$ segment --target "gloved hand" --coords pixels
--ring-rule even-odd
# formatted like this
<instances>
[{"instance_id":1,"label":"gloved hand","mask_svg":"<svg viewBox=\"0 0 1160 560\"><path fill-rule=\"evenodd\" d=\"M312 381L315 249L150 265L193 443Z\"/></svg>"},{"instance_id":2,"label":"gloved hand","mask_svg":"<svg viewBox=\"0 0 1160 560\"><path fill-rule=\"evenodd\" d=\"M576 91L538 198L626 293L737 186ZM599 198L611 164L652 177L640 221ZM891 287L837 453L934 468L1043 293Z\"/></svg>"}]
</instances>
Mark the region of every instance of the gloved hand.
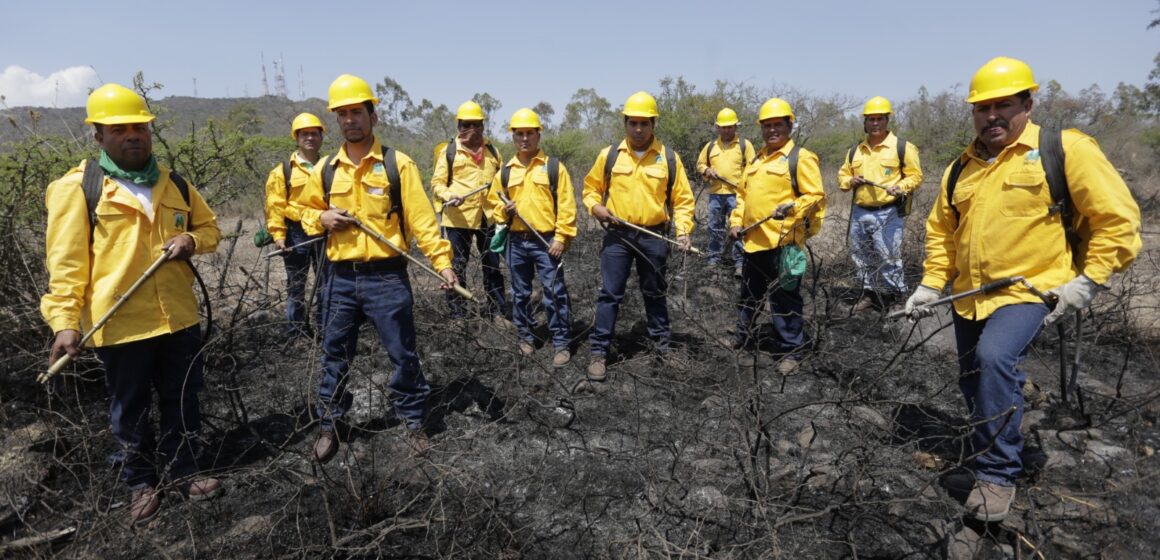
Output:
<instances>
[{"instance_id":1,"label":"gloved hand","mask_svg":"<svg viewBox=\"0 0 1160 560\"><path fill-rule=\"evenodd\" d=\"M1050 325L1071 311L1081 310L1089 306L1096 295L1103 287L1081 274L1077 277L1063 285L1048 291L1047 294L1056 296L1057 302L1054 310L1045 317L1043 325Z\"/></svg>"},{"instance_id":2,"label":"gloved hand","mask_svg":"<svg viewBox=\"0 0 1160 560\"><path fill-rule=\"evenodd\" d=\"M928 304L941 298L941 292L932 288L920 284L913 294L907 300L905 306L905 311L911 322L915 322L919 318L933 315L935 311L933 307L927 307Z\"/></svg>"}]
</instances>

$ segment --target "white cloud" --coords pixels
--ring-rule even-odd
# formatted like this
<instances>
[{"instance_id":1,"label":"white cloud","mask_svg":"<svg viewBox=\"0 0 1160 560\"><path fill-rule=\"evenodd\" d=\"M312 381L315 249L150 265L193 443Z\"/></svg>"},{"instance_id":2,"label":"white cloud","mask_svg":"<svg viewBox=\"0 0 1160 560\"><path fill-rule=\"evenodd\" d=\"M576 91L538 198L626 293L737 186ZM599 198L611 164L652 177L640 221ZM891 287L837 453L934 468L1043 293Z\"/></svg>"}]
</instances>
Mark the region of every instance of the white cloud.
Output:
<instances>
[{"instance_id":1,"label":"white cloud","mask_svg":"<svg viewBox=\"0 0 1160 560\"><path fill-rule=\"evenodd\" d=\"M62 108L67 107L83 106L91 89L102 84L95 70L89 66L75 66L56 71L46 77L16 65L9 65L0 74L0 95L4 96L4 104L10 107L29 106Z\"/></svg>"}]
</instances>

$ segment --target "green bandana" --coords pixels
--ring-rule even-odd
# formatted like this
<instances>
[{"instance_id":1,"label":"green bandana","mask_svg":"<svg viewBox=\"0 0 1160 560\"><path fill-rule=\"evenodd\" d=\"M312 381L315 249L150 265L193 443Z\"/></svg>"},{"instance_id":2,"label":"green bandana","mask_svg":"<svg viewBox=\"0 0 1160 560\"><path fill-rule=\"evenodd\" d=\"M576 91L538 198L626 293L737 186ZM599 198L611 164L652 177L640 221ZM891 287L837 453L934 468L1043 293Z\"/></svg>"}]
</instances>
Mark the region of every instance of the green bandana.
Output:
<instances>
[{"instance_id":1,"label":"green bandana","mask_svg":"<svg viewBox=\"0 0 1160 560\"><path fill-rule=\"evenodd\" d=\"M99 164L106 174L115 178L130 181L134 183L148 186L150 188L156 184L160 176L160 171L154 156L151 156L144 170L136 171L122 170L110 157L102 149Z\"/></svg>"}]
</instances>

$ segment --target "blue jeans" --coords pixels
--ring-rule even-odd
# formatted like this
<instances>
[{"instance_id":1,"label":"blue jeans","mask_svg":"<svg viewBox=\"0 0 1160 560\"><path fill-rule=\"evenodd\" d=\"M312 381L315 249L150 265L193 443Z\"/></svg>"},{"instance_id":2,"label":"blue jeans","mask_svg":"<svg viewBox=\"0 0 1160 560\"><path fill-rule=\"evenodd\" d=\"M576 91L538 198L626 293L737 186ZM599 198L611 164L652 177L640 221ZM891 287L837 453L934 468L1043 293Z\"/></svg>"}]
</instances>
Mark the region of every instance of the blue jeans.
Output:
<instances>
[{"instance_id":1,"label":"blue jeans","mask_svg":"<svg viewBox=\"0 0 1160 560\"><path fill-rule=\"evenodd\" d=\"M550 256L546 247L531 233L509 232L507 255L513 292L513 320L520 340L531 343L533 339L534 318L531 313L531 296L533 277L538 273L543 287L543 303L546 310L554 348L558 350L567 348L571 340L570 317L570 305L562 267L557 268L561 261ZM554 237L550 234L543 237L550 245Z\"/></svg>"},{"instance_id":2,"label":"blue jeans","mask_svg":"<svg viewBox=\"0 0 1160 560\"><path fill-rule=\"evenodd\" d=\"M159 485L163 473L168 480L175 480L197 473L195 438L202 427L197 393L203 386L203 359L201 353L200 326L195 326L177 332L118 345L96 348L96 353L105 367L106 387L110 397L110 410L112 433L125 452L121 478L133 490ZM153 389L158 395L160 439L158 444L149 421Z\"/></svg>"},{"instance_id":3,"label":"blue jeans","mask_svg":"<svg viewBox=\"0 0 1160 560\"><path fill-rule=\"evenodd\" d=\"M287 337L292 338L312 338L312 329L308 320L308 307L306 293L307 283L310 269L316 269L315 290L311 295L316 307L316 322L321 322L321 298L317 296L317 288L322 282L319 278L323 261L324 242L318 242L306 247L301 247L283 256L287 279L287 314L288 326ZM288 247L314 239L305 233L299 222L286 220L287 234L285 243Z\"/></svg>"},{"instance_id":4,"label":"blue jeans","mask_svg":"<svg viewBox=\"0 0 1160 560\"><path fill-rule=\"evenodd\" d=\"M708 259L709 265L718 265L722 264L723 247L727 241L728 220L730 215L736 207L736 195L730 194L709 194L709 216L708 220L709 236ZM741 265L743 256L743 246L740 240L732 242L732 254L734 266Z\"/></svg>"},{"instance_id":5,"label":"blue jeans","mask_svg":"<svg viewBox=\"0 0 1160 560\"><path fill-rule=\"evenodd\" d=\"M350 363L356 355L358 331L364 321L369 319L377 331L383 346L387 351L393 370L389 383L392 402L397 413L410 430L422 428L430 387L422 372L416 350L416 336L414 324L412 292L404 261L392 269L368 271L351 269L348 262L333 263L327 275L327 285L324 295L324 327L321 358L322 376L319 386L319 401L316 408L323 429L332 428L350 408L353 398L346 390ZM371 261L376 265L382 265L388 261Z\"/></svg>"},{"instance_id":6,"label":"blue jeans","mask_svg":"<svg viewBox=\"0 0 1160 560\"><path fill-rule=\"evenodd\" d=\"M764 301L768 297L771 310L771 322L775 333L778 352L785 353L800 360L805 342L803 312L804 302L800 293L800 284L792 291L783 290L778 283L781 248L747 253L744 259L741 288L738 306L737 339L744 343L755 341L758 329L756 322Z\"/></svg>"},{"instance_id":7,"label":"blue jeans","mask_svg":"<svg viewBox=\"0 0 1160 560\"><path fill-rule=\"evenodd\" d=\"M484 288L488 299L488 315L503 315L506 298L504 287L504 281L500 267L499 256L489 250L490 240L494 232L494 227L486 224L482 229L444 227L444 236L450 243L452 250L452 268L462 285L467 287L466 274L473 238L481 261ZM464 317L466 307L463 297L449 290L446 295L453 317Z\"/></svg>"},{"instance_id":8,"label":"blue jeans","mask_svg":"<svg viewBox=\"0 0 1160 560\"><path fill-rule=\"evenodd\" d=\"M1024 409L1023 388L1026 375L1017 367L1026 355L1032 341L1042 329L1042 322L1048 311L1046 305L1029 303L1003 306L986 319L975 321L953 314L960 369L960 388L964 396L974 428L970 438L972 453L976 454L971 467L977 479L1011 487L1023 467L1020 455L1024 442L1020 427Z\"/></svg>"},{"instance_id":9,"label":"blue jeans","mask_svg":"<svg viewBox=\"0 0 1160 560\"><path fill-rule=\"evenodd\" d=\"M671 333L666 299L667 283L665 276L667 265L668 247L667 242L639 232L611 227L603 238L600 262L602 285L596 304L595 323L590 339L591 354L595 356L603 356L608 353L615 330L615 324L620 303L623 299L629 275L635 262L640 288L647 318L647 332L661 353L669 348ZM652 228L659 233L664 231L663 225Z\"/></svg>"},{"instance_id":10,"label":"blue jeans","mask_svg":"<svg viewBox=\"0 0 1160 560\"><path fill-rule=\"evenodd\" d=\"M896 205L891 204L878 208L866 208L854 205L852 209L848 241L852 258L857 268L857 276L863 290L868 292L875 291L885 295L904 296L908 293L904 277L901 249L904 221Z\"/></svg>"}]
</instances>

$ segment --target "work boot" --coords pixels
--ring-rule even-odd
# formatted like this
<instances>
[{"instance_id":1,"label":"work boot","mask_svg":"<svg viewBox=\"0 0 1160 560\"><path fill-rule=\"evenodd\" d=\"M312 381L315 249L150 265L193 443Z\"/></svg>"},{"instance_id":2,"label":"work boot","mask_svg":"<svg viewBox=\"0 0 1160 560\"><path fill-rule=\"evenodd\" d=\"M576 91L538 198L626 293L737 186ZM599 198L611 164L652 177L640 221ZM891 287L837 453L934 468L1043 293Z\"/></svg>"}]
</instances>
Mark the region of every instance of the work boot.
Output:
<instances>
[{"instance_id":1,"label":"work boot","mask_svg":"<svg viewBox=\"0 0 1160 560\"><path fill-rule=\"evenodd\" d=\"M535 346L531 343L522 340L519 344L519 350L521 355L526 357L531 356L535 353Z\"/></svg>"},{"instance_id":2,"label":"work boot","mask_svg":"<svg viewBox=\"0 0 1160 560\"><path fill-rule=\"evenodd\" d=\"M157 513L161 505L161 494L153 487L147 487L142 489L133 491L130 504L129 511L132 523L139 523L144 522L154 517Z\"/></svg>"},{"instance_id":3,"label":"work boot","mask_svg":"<svg viewBox=\"0 0 1160 560\"><path fill-rule=\"evenodd\" d=\"M742 278L743 276L743 266L741 265L737 265L734 269L734 277L737 278Z\"/></svg>"},{"instance_id":4,"label":"work boot","mask_svg":"<svg viewBox=\"0 0 1160 560\"><path fill-rule=\"evenodd\" d=\"M556 351L553 357L552 366L558 368L563 367L569 363L571 358L571 354L568 348L561 348Z\"/></svg>"},{"instance_id":5,"label":"work boot","mask_svg":"<svg viewBox=\"0 0 1160 560\"><path fill-rule=\"evenodd\" d=\"M1017 489L1013 486L1003 486L986 481L976 481L965 503L967 510L975 519L986 522L995 522L1004 520L1008 514Z\"/></svg>"},{"instance_id":6,"label":"work boot","mask_svg":"<svg viewBox=\"0 0 1160 560\"><path fill-rule=\"evenodd\" d=\"M407 444L411 451L411 456L417 458L426 457L431 448L431 443L429 437L423 428L412 430L408 430L405 438Z\"/></svg>"},{"instance_id":7,"label":"work boot","mask_svg":"<svg viewBox=\"0 0 1160 560\"><path fill-rule=\"evenodd\" d=\"M778 371L781 376L791 376L799 373L800 363L801 363L799 359L793 357L787 356L778 363Z\"/></svg>"},{"instance_id":8,"label":"work boot","mask_svg":"<svg viewBox=\"0 0 1160 560\"><path fill-rule=\"evenodd\" d=\"M340 444L334 429L322 428L313 447L313 459L319 463L324 464L331 460L338 451Z\"/></svg>"},{"instance_id":9,"label":"work boot","mask_svg":"<svg viewBox=\"0 0 1160 560\"><path fill-rule=\"evenodd\" d=\"M591 381L602 382L606 379L606 360L605 356L592 356L589 364L587 370L588 379Z\"/></svg>"},{"instance_id":10,"label":"work boot","mask_svg":"<svg viewBox=\"0 0 1160 560\"><path fill-rule=\"evenodd\" d=\"M192 501L200 501L212 499L218 496L224 491L224 487L218 479L210 478L200 478L192 481L182 486L181 490L183 494Z\"/></svg>"},{"instance_id":11,"label":"work boot","mask_svg":"<svg viewBox=\"0 0 1160 560\"><path fill-rule=\"evenodd\" d=\"M496 328L502 331L506 331L513 327L512 323L502 315L498 314L492 317L492 322Z\"/></svg>"},{"instance_id":12,"label":"work boot","mask_svg":"<svg viewBox=\"0 0 1160 560\"><path fill-rule=\"evenodd\" d=\"M869 294L865 294L855 304L852 309L852 313L857 314L874 308L875 303L873 298Z\"/></svg>"}]
</instances>

